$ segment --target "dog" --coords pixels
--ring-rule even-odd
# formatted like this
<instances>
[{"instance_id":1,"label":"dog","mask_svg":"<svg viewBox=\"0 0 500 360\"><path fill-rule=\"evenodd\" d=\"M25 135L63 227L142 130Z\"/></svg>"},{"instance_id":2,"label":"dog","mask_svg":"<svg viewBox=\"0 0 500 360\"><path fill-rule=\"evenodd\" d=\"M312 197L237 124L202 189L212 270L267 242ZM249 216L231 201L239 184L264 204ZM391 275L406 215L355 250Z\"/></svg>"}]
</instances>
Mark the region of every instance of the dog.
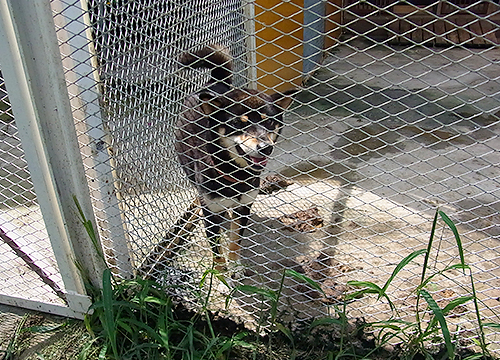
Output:
<instances>
[{"instance_id":1,"label":"dog","mask_svg":"<svg viewBox=\"0 0 500 360\"><path fill-rule=\"evenodd\" d=\"M178 60L184 66L197 69L206 68L211 70L211 78L204 89L186 98L176 128L176 150L179 161L188 178L197 188L204 218L206 235L213 252L214 267L219 270L226 270L226 261L220 243L221 226L227 217L231 217L227 259L238 262L241 238L249 219L251 207L259 192L260 176L267 163L283 125L283 114L293 101L293 95L297 89L271 95L247 88L233 88L232 83L232 57L227 49L219 45L211 45L193 53L184 53Z\"/></svg>"}]
</instances>

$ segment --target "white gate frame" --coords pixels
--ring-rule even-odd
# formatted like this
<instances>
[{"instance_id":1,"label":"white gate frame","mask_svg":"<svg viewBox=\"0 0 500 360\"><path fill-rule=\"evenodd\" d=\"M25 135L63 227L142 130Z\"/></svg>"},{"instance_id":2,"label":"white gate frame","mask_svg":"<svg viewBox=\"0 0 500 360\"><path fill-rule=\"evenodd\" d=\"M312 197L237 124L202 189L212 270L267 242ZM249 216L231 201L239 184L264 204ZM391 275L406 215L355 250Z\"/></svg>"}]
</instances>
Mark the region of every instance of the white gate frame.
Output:
<instances>
[{"instance_id":1,"label":"white gate frame","mask_svg":"<svg viewBox=\"0 0 500 360\"><path fill-rule=\"evenodd\" d=\"M112 158L110 154L113 150L109 128L99 106L99 75L97 71L97 62L90 32L90 21L88 15L87 0L81 0L79 4L67 7L59 0L53 0L50 7L59 14L54 19L55 24L59 29L57 33L60 45L60 50L67 54L72 54L62 59L69 93L76 95L69 99L73 109L73 116L84 139L80 151L85 154L85 159L87 175L94 180L89 185L92 195L94 212L99 222L99 231L105 254L113 271L123 278L130 278L134 274L127 244L127 236L119 202L119 187L113 174ZM79 34L85 36L71 36L71 34ZM73 21L81 18L85 21Z\"/></svg>"},{"instance_id":2,"label":"white gate frame","mask_svg":"<svg viewBox=\"0 0 500 360\"><path fill-rule=\"evenodd\" d=\"M77 267L76 262L86 269L93 284L99 285L104 266L79 219L73 197L77 198L88 219L94 219L87 182L77 141L73 119L49 0L0 0L0 63L25 154L47 230L64 285L68 306L56 305L0 294L0 303L12 305L71 317L82 318L91 303L86 293L83 279Z\"/></svg>"}]
</instances>

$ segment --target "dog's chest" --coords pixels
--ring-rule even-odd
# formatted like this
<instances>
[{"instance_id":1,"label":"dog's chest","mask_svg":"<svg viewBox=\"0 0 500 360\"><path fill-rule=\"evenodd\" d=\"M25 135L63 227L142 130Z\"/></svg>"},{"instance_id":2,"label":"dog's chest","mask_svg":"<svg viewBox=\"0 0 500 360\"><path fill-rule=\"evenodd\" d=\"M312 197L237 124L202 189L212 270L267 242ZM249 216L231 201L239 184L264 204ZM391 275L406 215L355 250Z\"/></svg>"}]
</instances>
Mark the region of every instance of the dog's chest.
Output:
<instances>
[{"instance_id":1,"label":"dog's chest","mask_svg":"<svg viewBox=\"0 0 500 360\"><path fill-rule=\"evenodd\" d=\"M246 193L243 193L236 197L220 197L212 198L205 195L203 196L205 201L206 206L214 213L219 213L231 209L246 205L251 205L255 200L260 190L256 189Z\"/></svg>"}]
</instances>

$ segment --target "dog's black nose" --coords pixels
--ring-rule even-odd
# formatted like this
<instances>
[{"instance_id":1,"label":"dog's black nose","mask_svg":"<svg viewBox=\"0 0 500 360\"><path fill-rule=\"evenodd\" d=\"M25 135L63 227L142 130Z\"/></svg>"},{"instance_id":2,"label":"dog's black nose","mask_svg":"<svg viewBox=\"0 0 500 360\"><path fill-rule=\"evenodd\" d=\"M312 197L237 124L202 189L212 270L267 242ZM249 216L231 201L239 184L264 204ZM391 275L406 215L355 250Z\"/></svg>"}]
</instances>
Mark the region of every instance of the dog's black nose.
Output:
<instances>
[{"instance_id":1,"label":"dog's black nose","mask_svg":"<svg viewBox=\"0 0 500 360\"><path fill-rule=\"evenodd\" d=\"M259 153L265 156L269 156L272 152L273 151L273 147L272 145L263 143L258 145L257 149Z\"/></svg>"}]
</instances>

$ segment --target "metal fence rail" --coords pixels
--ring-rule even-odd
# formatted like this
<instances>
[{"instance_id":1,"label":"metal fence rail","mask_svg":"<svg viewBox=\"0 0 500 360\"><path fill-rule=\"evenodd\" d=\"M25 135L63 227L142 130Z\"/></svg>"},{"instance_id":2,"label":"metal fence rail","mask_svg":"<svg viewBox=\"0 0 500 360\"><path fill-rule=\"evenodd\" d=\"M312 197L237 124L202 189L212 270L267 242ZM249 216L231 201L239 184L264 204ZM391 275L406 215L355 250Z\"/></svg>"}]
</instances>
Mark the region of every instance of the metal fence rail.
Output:
<instances>
[{"instance_id":1,"label":"metal fence rail","mask_svg":"<svg viewBox=\"0 0 500 360\"><path fill-rule=\"evenodd\" d=\"M193 204L197 194L180 170L174 148L174 129L184 97L201 89L208 78L207 72L182 68L178 56L211 43L228 46L235 61L235 86L246 86L269 93L301 87L290 110L286 112L282 134L263 177L282 177L278 191L261 193L254 204L242 246L241 262L246 271L239 283L277 289L284 269L293 269L319 282L327 299L293 278L285 280L282 315L295 319L334 313L334 307L351 289L346 285L349 280L368 280L382 285L405 255L426 247L435 210L439 207L453 219L461 234L466 261L472 269L484 321L498 322L500 287L499 247L500 197L499 158L500 68L500 9L494 1L437 1L428 3L381 1L255 1L233 0L159 1L51 0L52 7L75 125L97 221L108 262L123 276L142 274L164 282L197 289L202 273L212 266L210 247L204 236L202 216ZM413 291L420 281L423 260L417 257L396 279L388 291L402 318L409 319L416 304ZM427 286L441 306L470 291L468 276L452 271ZM441 223L430 267L436 271L456 262L459 254L453 234ZM367 296L348 305L350 316L382 321L393 315L388 304ZM229 312L257 322L262 299L237 293ZM466 304L448 320L470 341L476 328L471 304ZM487 333L494 351L499 347L498 332ZM222 297L214 296L213 307L224 305Z\"/></svg>"}]
</instances>

